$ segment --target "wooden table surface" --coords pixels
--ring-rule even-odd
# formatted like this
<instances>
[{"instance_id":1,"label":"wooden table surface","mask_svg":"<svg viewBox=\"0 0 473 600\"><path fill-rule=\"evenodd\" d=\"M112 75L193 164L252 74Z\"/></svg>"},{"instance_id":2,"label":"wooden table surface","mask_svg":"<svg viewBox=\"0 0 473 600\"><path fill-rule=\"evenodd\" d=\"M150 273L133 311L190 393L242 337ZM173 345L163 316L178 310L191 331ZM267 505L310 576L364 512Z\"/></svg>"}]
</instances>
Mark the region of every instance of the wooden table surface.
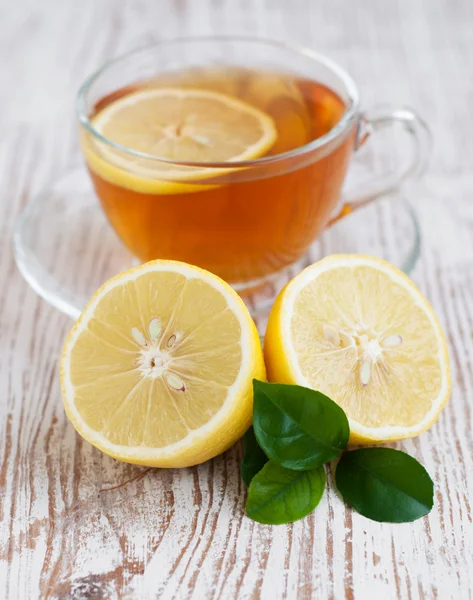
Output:
<instances>
[{"instance_id":1,"label":"wooden table surface","mask_svg":"<svg viewBox=\"0 0 473 600\"><path fill-rule=\"evenodd\" d=\"M469 0L412 0L370 1L248 0L135 0L21 0L0 4L0 564L0 597L12 600L47 599L181 598L350 599L393 598L459 600L473 597L473 406L473 3ZM425 464L436 483L435 507L427 518L405 525L376 524L347 509L331 488L314 514L290 526L270 527L253 523L244 514L245 491L239 479L239 446L200 467L181 470L150 470L116 462L81 440L65 418L60 399L57 364L61 345L72 322L34 294L15 269L10 238L18 213L43 185L79 157L73 106L75 93L82 79L106 59L143 43L188 33L248 33L291 41L326 52L348 69L359 83L365 106L381 103L414 105L426 118L436 136L431 166L423 182L411 192L423 225L423 251L413 277L432 302L448 332L454 377L453 397L436 425L420 438L398 444Z\"/></svg>"}]
</instances>

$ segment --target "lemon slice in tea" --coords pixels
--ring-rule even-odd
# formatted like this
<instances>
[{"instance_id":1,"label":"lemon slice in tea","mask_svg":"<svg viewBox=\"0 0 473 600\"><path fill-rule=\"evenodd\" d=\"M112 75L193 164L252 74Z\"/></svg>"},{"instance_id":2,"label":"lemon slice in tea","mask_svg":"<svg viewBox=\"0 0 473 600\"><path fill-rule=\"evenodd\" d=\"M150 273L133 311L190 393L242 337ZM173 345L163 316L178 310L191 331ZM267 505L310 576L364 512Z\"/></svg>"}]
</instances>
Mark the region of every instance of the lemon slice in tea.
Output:
<instances>
[{"instance_id":1,"label":"lemon slice in tea","mask_svg":"<svg viewBox=\"0 0 473 600\"><path fill-rule=\"evenodd\" d=\"M253 398L252 378L264 379L265 371L260 342L255 326L244 303L232 288L216 276L196 267L171 261L153 261L120 274L103 285L92 298L67 337L61 358L61 388L66 413L80 435L105 453L123 461L158 467L180 467L198 464L226 450L242 436L251 423Z\"/></svg>"},{"instance_id":2,"label":"lemon slice in tea","mask_svg":"<svg viewBox=\"0 0 473 600\"><path fill-rule=\"evenodd\" d=\"M124 152L110 145L82 136L83 147L89 165L107 180L145 192L155 191L157 181L164 185L166 179L176 181L217 177L223 170L177 166L164 161L210 163L244 161L261 157L271 148L277 136L276 127L272 118L262 111L238 99L214 91L182 88L146 88L128 94L108 104L92 120L92 125L99 133L114 143L152 158L147 158Z\"/></svg>"},{"instance_id":3,"label":"lemon slice in tea","mask_svg":"<svg viewBox=\"0 0 473 600\"><path fill-rule=\"evenodd\" d=\"M265 339L265 359L270 381L298 384L322 391L343 407L350 421L351 443L375 443L416 436L430 427L439 415L451 392L450 365L445 337L433 309L408 277L390 264L377 258L360 255L334 255L310 266L292 280L280 294L271 312Z\"/></svg>"}]
</instances>

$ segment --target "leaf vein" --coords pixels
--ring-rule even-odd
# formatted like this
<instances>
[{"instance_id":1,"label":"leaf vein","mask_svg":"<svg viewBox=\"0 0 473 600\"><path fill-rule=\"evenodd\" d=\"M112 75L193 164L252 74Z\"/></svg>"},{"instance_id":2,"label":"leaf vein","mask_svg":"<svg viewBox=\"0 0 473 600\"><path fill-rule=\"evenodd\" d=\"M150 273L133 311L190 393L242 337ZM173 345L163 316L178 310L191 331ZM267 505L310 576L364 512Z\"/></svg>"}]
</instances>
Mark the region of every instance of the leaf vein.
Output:
<instances>
[{"instance_id":1,"label":"leaf vein","mask_svg":"<svg viewBox=\"0 0 473 600\"><path fill-rule=\"evenodd\" d=\"M361 469L367 472L375 478L387 486L387 487L392 488L401 492L411 499L418 503L419 505L429 509L430 510L430 506L419 500L417 498L388 480L382 477L374 471L373 471L364 465L352 459L351 458L351 462Z\"/></svg>"},{"instance_id":2,"label":"leaf vein","mask_svg":"<svg viewBox=\"0 0 473 600\"><path fill-rule=\"evenodd\" d=\"M307 473L305 471L301 471L297 476L282 488L277 494L273 496L268 500L261 504L257 507L248 511L248 515L255 514L276 500L298 481Z\"/></svg>"}]
</instances>

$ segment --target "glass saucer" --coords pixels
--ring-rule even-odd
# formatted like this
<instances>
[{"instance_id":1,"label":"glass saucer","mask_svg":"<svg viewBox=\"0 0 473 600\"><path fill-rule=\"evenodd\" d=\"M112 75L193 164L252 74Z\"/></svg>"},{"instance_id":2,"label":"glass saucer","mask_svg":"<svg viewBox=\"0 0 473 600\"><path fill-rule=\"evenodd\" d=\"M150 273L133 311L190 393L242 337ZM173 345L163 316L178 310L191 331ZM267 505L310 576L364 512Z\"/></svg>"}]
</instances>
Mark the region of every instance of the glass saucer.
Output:
<instances>
[{"instance_id":1,"label":"glass saucer","mask_svg":"<svg viewBox=\"0 0 473 600\"><path fill-rule=\"evenodd\" d=\"M136 264L136 260L119 240L104 216L84 166L77 166L67 171L32 200L20 216L14 234L14 250L16 263L21 273L34 290L49 303L75 320L92 294L106 279ZM242 296L254 316L264 316L271 306L277 292L302 268L326 255L336 253L366 253L385 258L408 273L413 269L420 252L420 229L415 213L401 194L396 194L360 209L326 230L302 260L274 276L256 290Z\"/></svg>"}]
</instances>

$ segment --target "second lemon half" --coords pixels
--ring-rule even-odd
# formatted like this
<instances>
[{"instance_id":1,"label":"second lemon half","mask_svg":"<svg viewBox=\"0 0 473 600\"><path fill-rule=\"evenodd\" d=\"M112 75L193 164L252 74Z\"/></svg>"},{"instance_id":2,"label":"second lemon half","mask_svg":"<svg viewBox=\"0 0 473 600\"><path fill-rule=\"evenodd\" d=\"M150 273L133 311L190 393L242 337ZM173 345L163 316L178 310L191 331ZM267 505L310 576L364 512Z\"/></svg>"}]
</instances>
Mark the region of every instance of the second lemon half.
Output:
<instances>
[{"instance_id":1,"label":"second lemon half","mask_svg":"<svg viewBox=\"0 0 473 600\"><path fill-rule=\"evenodd\" d=\"M426 430L437 418L450 395L451 387L450 367L447 346L442 329L431 306L407 276L387 262L374 257L359 255L333 255L309 267L293 279L280 294L271 313L265 339L265 356L269 380L314 388L328 395L342 407L349 417L352 443L376 443L416 436Z\"/></svg>"}]
</instances>

